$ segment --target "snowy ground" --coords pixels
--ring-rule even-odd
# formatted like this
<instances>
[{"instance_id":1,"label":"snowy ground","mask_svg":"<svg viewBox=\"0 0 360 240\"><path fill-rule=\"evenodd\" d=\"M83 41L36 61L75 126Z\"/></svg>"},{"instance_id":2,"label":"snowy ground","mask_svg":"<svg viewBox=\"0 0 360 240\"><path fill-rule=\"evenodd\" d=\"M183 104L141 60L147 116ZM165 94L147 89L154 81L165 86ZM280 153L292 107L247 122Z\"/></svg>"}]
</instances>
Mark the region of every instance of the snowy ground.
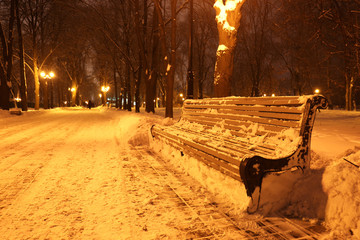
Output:
<instances>
[{"instance_id":1,"label":"snowy ground","mask_svg":"<svg viewBox=\"0 0 360 240\"><path fill-rule=\"evenodd\" d=\"M275 229L285 235L287 230L308 232L304 227L322 225L327 227L327 231L316 237L327 239L360 239L360 169L343 160L343 158L360 165L360 112L322 111L317 117L312 140L312 169L304 174L290 173L279 177L270 175L264 182L261 210L256 215L248 215L245 211L248 199L244 195L241 184L224 177L191 158L181 158L176 151L150 139L148 135L151 124L169 124L173 121L151 114L138 114L108 109L79 109L30 111L20 116L11 115L5 111L0 111L0 232L1 239L184 239L205 237L223 239L278 239L278 235L270 235L266 227L278 220L285 226L285 230Z\"/></svg>"}]
</instances>

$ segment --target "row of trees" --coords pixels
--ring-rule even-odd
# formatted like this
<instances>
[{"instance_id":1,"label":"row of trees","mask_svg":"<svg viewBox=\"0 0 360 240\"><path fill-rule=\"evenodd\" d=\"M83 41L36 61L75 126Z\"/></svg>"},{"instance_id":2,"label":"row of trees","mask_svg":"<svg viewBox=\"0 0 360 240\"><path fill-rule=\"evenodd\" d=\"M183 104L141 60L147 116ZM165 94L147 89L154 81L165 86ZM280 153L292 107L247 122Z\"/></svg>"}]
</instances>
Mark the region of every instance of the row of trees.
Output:
<instances>
[{"instance_id":1,"label":"row of trees","mask_svg":"<svg viewBox=\"0 0 360 240\"><path fill-rule=\"evenodd\" d=\"M77 0L4 0L0 2L0 64L0 108L9 109L12 100L19 94L23 111L30 104L33 108L69 105L79 105L85 100L98 101L101 86L111 86L107 95L113 97L116 107L130 110L135 105L137 112L144 101L146 112L155 112L155 101L166 102L166 117L172 117L173 94L185 93L188 76L194 73L194 88L193 97L237 95L244 96L260 96L264 94L289 95L311 94L315 88L320 88L333 104L352 109L355 101L359 104L359 27L360 1L332 0L218 0L214 6L215 0L105 0L101 1ZM232 44L227 41L226 31L222 32L221 12L224 7L237 3L233 15L229 14L224 18L236 30L231 33ZM39 71L55 71L56 77L49 82L40 78ZM189 6L193 1L193 29L189 20ZM225 56L227 48L233 50L228 58L216 59L220 55ZM191 43L192 47L191 69L189 73L189 47Z\"/></svg>"},{"instance_id":2,"label":"row of trees","mask_svg":"<svg viewBox=\"0 0 360 240\"><path fill-rule=\"evenodd\" d=\"M247 0L243 6L242 11L242 18L238 36L239 38L235 60L235 65L240 66L234 73L234 77L239 80L232 83L235 94L243 95L248 94L255 96L265 94L298 95L312 93L317 87L328 98L333 106L339 106L349 110L355 108L355 103L360 104L359 57L359 33L360 1L332 0L284 0L280 1L266 0Z\"/></svg>"}]
</instances>

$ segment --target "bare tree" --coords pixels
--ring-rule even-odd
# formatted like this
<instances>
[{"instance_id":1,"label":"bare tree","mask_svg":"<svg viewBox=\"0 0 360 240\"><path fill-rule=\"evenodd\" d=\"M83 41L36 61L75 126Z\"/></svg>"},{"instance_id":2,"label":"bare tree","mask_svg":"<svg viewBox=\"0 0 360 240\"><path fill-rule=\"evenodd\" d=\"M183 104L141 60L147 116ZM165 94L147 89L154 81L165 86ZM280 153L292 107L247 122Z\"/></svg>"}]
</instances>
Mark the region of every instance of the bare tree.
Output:
<instances>
[{"instance_id":1,"label":"bare tree","mask_svg":"<svg viewBox=\"0 0 360 240\"><path fill-rule=\"evenodd\" d=\"M217 34L216 23L214 20L215 15L213 12L212 1L202 1L195 5L194 26L194 55L194 68L195 76L194 97L203 98L206 85L206 83L211 81L211 85L213 82L213 71L215 64L216 58L217 38Z\"/></svg>"},{"instance_id":2,"label":"bare tree","mask_svg":"<svg viewBox=\"0 0 360 240\"><path fill-rule=\"evenodd\" d=\"M239 37L241 40L240 48L246 57L245 58L245 63L248 69L249 77L251 80L251 96L260 96L260 83L264 78L268 68L271 63L271 59L269 56L269 50L271 31L269 22L270 6L269 1L254 0L246 2L243 8L245 15L242 19L239 33Z\"/></svg>"},{"instance_id":3,"label":"bare tree","mask_svg":"<svg viewBox=\"0 0 360 240\"><path fill-rule=\"evenodd\" d=\"M359 79L359 58L358 54L359 48L358 43L358 30L359 26L355 23L359 13L360 3L357 1L333 0L319 0L318 4L320 12L319 16L319 20L322 27L320 32L322 41L328 49L330 55L328 59L332 59L332 62L337 62L341 60L343 67L338 69L343 74L343 84L337 83L345 92L345 110L352 110L354 99L353 95L357 80Z\"/></svg>"},{"instance_id":4,"label":"bare tree","mask_svg":"<svg viewBox=\"0 0 360 240\"><path fill-rule=\"evenodd\" d=\"M233 70L233 66L234 52L237 41L237 32L240 25L240 21L241 17L240 9L243 4L246 0L216 0L214 7L216 11L216 18L219 36L219 46L217 50L217 57L214 76L214 95L217 97L229 96L231 93L231 85Z\"/></svg>"},{"instance_id":5,"label":"bare tree","mask_svg":"<svg viewBox=\"0 0 360 240\"><path fill-rule=\"evenodd\" d=\"M0 70L0 79L1 77L0 86L0 108L7 110L10 108L10 101L9 103L11 84L12 71L13 61L13 46L14 38L13 34L15 18L15 0L11 0L9 11L8 31L8 35L6 36L5 30L3 26L2 21L0 21L0 36L2 51L2 56Z\"/></svg>"},{"instance_id":6,"label":"bare tree","mask_svg":"<svg viewBox=\"0 0 360 240\"><path fill-rule=\"evenodd\" d=\"M20 11L19 0L15 0L16 14L16 19L18 36L19 56L19 64L20 84L20 90L22 106L22 111L27 111L28 109L27 85L26 78L25 60L24 51L24 47L22 29L22 23L20 17Z\"/></svg>"}]
</instances>

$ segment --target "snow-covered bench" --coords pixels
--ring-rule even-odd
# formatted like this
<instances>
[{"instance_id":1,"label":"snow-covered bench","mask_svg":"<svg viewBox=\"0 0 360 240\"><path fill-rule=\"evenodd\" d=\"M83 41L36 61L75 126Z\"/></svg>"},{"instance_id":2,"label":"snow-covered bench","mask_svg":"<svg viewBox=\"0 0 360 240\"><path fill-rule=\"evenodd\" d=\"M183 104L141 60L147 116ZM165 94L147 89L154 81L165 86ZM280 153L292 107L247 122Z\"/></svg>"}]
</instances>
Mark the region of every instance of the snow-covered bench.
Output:
<instances>
[{"instance_id":1,"label":"snow-covered bench","mask_svg":"<svg viewBox=\"0 0 360 240\"><path fill-rule=\"evenodd\" d=\"M248 210L253 211L258 209L260 198L262 179L269 172L280 172L296 168L304 169L309 167L311 134L315 117L316 109L322 109L327 107L327 101L322 95L310 95L308 96L258 97L239 97L211 98L199 100L185 100L182 110L182 115L180 121L170 126L162 126L158 125L152 126L151 131L153 137L164 141L182 152L198 159L210 166L233 178L243 182L246 188L247 194L252 200Z\"/></svg>"}]
</instances>

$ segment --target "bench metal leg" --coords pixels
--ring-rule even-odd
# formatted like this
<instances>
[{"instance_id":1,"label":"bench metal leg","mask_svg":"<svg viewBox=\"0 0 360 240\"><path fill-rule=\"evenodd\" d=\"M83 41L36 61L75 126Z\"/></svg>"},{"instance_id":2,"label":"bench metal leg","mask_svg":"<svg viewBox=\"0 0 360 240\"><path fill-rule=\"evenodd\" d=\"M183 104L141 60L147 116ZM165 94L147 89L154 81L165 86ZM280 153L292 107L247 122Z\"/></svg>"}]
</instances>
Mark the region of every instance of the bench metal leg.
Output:
<instances>
[{"instance_id":1,"label":"bench metal leg","mask_svg":"<svg viewBox=\"0 0 360 240\"><path fill-rule=\"evenodd\" d=\"M240 175L241 179L245 186L247 194L252 200L248 208L248 212L252 213L258 210L260 199L262 181L266 174L273 172L280 172L288 169L289 162L297 155L296 153L291 156L279 159L267 159L260 156L254 156L243 160L240 165L239 170ZM304 166L297 166L301 168Z\"/></svg>"}]
</instances>

